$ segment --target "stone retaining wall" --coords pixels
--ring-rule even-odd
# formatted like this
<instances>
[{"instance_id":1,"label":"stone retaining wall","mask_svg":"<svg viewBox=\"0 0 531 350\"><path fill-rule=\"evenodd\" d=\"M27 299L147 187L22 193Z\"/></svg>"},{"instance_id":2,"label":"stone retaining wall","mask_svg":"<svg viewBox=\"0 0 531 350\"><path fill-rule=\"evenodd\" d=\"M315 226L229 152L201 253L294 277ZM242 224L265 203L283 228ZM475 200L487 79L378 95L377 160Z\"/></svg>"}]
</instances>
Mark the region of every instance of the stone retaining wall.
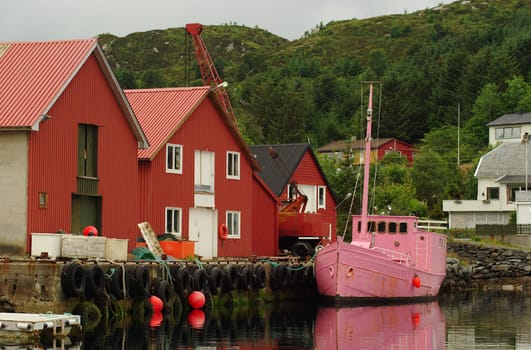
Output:
<instances>
[{"instance_id":1,"label":"stone retaining wall","mask_svg":"<svg viewBox=\"0 0 531 350\"><path fill-rule=\"evenodd\" d=\"M446 268L447 275L441 287L441 293L454 293L467 290L491 288L514 289L531 290L531 251L522 249L495 246L491 246L470 241L450 241L448 244L448 256Z\"/></svg>"}]
</instances>

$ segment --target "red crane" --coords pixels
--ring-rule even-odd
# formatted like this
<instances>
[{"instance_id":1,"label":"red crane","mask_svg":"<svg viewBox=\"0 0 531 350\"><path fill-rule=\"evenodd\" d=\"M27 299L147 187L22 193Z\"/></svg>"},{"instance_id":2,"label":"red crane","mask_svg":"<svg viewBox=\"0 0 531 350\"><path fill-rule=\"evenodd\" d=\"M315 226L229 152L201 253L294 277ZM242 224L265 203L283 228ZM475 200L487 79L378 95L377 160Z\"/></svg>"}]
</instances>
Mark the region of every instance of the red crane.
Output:
<instances>
[{"instance_id":1,"label":"red crane","mask_svg":"<svg viewBox=\"0 0 531 350\"><path fill-rule=\"evenodd\" d=\"M212 59L201 36L203 25L198 23L190 23L185 26L186 31L190 34L193 41L195 55L201 72L203 83L211 86L218 100L222 106L226 114L236 123L235 115L230 102L228 94L225 88L228 85L220 77L216 69Z\"/></svg>"}]
</instances>

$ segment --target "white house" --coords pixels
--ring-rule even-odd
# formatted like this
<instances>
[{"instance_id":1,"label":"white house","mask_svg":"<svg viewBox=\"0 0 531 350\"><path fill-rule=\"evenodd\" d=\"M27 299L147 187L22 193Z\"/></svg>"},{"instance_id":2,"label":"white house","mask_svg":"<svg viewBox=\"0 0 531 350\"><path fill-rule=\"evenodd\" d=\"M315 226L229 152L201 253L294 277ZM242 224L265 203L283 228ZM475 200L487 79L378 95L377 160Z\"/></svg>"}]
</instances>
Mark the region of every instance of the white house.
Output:
<instances>
[{"instance_id":1,"label":"white house","mask_svg":"<svg viewBox=\"0 0 531 350\"><path fill-rule=\"evenodd\" d=\"M489 144L494 146L502 142L520 142L522 137L526 133L531 134L531 112L520 114L506 114L487 124L489 128Z\"/></svg>"},{"instance_id":2,"label":"white house","mask_svg":"<svg viewBox=\"0 0 531 350\"><path fill-rule=\"evenodd\" d=\"M443 200L443 210L449 214L449 229L460 229L475 228L477 224L508 224L513 213L517 213L517 224L524 224L531 223L531 204L528 200L531 196L516 193L526 193L531 175L531 151L530 147L531 123L531 113L511 114L504 115L488 124L489 130L489 143L496 147L481 158L474 175L478 180L477 200Z\"/></svg>"}]
</instances>

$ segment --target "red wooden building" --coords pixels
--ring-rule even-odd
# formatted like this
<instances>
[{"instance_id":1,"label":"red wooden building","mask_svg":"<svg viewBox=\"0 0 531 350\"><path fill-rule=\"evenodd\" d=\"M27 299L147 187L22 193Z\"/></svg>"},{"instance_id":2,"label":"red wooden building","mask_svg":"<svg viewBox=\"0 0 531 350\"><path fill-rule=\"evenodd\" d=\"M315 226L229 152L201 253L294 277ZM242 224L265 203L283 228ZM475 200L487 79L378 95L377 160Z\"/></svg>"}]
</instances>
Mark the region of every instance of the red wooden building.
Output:
<instances>
[{"instance_id":1,"label":"red wooden building","mask_svg":"<svg viewBox=\"0 0 531 350\"><path fill-rule=\"evenodd\" d=\"M409 166L413 164L413 159L416 151L415 147L408 143L394 138L378 138L371 141L371 163L381 159L389 152L395 152L407 158ZM326 145L319 148L318 152L325 155L341 159L349 157L348 158L353 159L355 164L358 164L363 161L363 155L365 147L364 140L355 139L349 142L345 141L334 141Z\"/></svg>"},{"instance_id":2,"label":"red wooden building","mask_svg":"<svg viewBox=\"0 0 531 350\"><path fill-rule=\"evenodd\" d=\"M3 254L19 255L29 251L30 243L29 234L33 232L79 232L87 225L95 225L101 234L109 237L134 239L138 232L138 190L137 149L147 147L147 140L108 64L96 39L64 41L0 43L0 75L2 79L0 90L0 192L2 196L0 203L0 247Z\"/></svg>"},{"instance_id":3,"label":"red wooden building","mask_svg":"<svg viewBox=\"0 0 531 350\"><path fill-rule=\"evenodd\" d=\"M274 145L260 145L250 146L251 151L255 156L263 169L259 174L272 191L276 195L279 202L279 249L293 250L293 245L301 241L317 243L324 238L331 240L336 240L336 200L316 157L311 148L308 144L276 144ZM300 195L307 197L303 213L296 218L286 212L287 205L292 202ZM294 210L293 214L299 210Z\"/></svg>"},{"instance_id":4,"label":"red wooden building","mask_svg":"<svg viewBox=\"0 0 531 350\"><path fill-rule=\"evenodd\" d=\"M125 93L148 139L150 147L138 151L140 188L140 221L148 221L157 234L168 233L195 242L195 253L206 258L224 256L274 255L276 251L276 199L256 174L260 168L231 118L224 112L210 87L126 90ZM219 233L222 226L227 228L228 239L221 239ZM260 237L258 242L253 241L255 237Z\"/></svg>"}]
</instances>

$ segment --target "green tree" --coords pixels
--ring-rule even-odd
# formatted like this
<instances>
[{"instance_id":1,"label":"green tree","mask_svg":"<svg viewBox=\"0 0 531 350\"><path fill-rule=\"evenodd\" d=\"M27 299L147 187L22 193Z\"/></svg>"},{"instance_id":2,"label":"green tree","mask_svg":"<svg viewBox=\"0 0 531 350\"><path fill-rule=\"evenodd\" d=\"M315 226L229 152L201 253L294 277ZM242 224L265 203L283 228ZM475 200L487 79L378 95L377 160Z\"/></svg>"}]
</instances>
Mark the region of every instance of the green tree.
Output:
<instances>
[{"instance_id":1,"label":"green tree","mask_svg":"<svg viewBox=\"0 0 531 350\"><path fill-rule=\"evenodd\" d=\"M416 190L417 198L427 204L429 212L428 213L430 217L437 218L442 216L442 200L447 198L449 183L452 181L451 176L451 172L449 172L447 163L440 157L438 153L431 151L423 151L416 154L411 174L411 178Z\"/></svg>"}]
</instances>

